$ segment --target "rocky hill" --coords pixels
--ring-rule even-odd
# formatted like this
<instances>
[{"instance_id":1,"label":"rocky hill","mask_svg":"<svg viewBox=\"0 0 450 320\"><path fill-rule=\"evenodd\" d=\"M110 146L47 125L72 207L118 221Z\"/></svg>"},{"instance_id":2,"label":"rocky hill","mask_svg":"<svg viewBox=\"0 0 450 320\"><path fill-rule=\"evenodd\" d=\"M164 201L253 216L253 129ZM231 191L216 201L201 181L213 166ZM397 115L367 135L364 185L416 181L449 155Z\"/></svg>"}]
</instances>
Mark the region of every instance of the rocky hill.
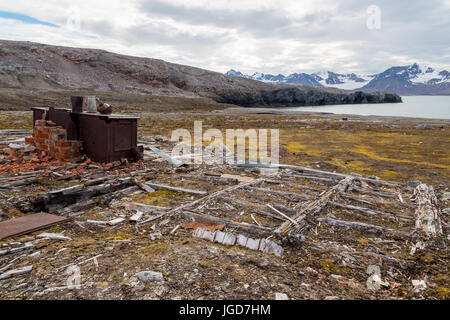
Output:
<instances>
[{"instance_id":1,"label":"rocky hill","mask_svg":"<svg viewBox=\"0 0 450 320\"><path fill-rule=\"evenodd\" d=\"M105 92L134 93L158 96L207 97L219 102L230 103L244 106L304 104L313 105L336 103L359 103L402 102L397 95L379 92L371 93L318 88L308 86L268 83L242 77L235 77L198 68L171 63L156 59L127 56L100 50L53 46L35 43L0 40L0 88L40 90L47 91L70 90L93 90Z\"/></svg>"}]
</instances>

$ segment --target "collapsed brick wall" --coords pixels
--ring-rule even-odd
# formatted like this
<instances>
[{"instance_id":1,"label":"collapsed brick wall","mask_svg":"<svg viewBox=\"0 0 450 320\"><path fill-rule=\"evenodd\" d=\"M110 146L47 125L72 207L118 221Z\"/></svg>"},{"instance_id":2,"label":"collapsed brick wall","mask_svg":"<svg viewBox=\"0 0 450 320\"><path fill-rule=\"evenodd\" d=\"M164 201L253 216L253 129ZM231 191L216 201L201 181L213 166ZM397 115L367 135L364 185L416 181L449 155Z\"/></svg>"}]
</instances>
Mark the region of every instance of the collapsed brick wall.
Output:
<instances>
[{"instance_id":1,"label":"collapsed brick wall","mask_svg":"<svg viewBox=\"0 0 450 320\"><path fill-rule=\"evenodd\" d=\"M37 120L34 127L32 137L24 138L27 144L35 146L37 150L45 153L54 158L61 160L76 161L81 159L80 149L82 148L82 141L76 140L67 140L67 131L61 126L57 126L53 121Z\"/></svg>"}]
</instances>

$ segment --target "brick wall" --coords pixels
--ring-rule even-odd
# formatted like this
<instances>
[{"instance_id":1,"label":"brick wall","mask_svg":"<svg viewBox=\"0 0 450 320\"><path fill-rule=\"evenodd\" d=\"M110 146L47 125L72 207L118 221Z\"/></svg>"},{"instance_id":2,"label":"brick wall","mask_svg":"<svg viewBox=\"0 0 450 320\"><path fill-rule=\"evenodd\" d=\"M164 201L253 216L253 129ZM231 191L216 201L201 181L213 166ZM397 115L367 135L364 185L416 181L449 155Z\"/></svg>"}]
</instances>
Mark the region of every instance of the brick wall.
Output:
<instances>
[{"instance_id":1,"label":"brick wall","mask_svg":"<svg viewBox=\"0 0 450 320\"><path fill-rule=\"evenodd\" d=\"M80 149L82 148L82 141L74 140L67 140L67 131L61 126L57 126L53 121L37 120L34 127L32 137L25 138L26 143L35 146L40 151L45 153L54 158L62 160L75 161L81 159Z\"/></svg>"}]
</instances>

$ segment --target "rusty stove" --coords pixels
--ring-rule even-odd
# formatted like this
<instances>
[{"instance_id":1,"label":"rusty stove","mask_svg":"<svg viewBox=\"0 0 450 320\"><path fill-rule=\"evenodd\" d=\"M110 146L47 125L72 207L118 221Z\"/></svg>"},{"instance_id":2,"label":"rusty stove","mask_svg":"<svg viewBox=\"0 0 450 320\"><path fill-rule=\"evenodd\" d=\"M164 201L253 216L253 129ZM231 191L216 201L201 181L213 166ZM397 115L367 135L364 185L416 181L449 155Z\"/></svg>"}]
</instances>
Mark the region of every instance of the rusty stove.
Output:
<instances>
[{"instance_id":1,"label":"rusty stove","mask_svg":"<svg viewBox=\"0 0 450 320\"><path fill-rule=\"evenodd\" d=\"M92 160L98 162L111 162L125 158L132 161L137 161L143 158L143 150L142 146L137 147L137 121L140 116L132 115L105 114L83 112L83 97L71 97L72 109L56 108L51 107L47 108L33 107L33 125L39 120L50 120L67 130L67 140L79 140L83 141L83 149L82 153L87 155Z\"/></svg>"}]
</instances>

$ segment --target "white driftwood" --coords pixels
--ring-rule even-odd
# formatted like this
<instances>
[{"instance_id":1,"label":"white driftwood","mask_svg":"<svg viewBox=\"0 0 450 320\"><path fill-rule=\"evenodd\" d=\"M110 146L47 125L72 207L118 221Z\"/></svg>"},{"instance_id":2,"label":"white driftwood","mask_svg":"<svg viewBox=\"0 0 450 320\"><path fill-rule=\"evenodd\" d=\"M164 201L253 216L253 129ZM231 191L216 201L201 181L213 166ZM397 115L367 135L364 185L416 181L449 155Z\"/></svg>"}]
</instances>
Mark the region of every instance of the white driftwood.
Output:
<instances>
[{"instance_id":1,"label":"white driftwood","mask_svg":"<svg viewBox=\"0 0 450 320\"><path fill-rule=\"evenodd\" d=\"M413 198L417 205L417 208L415 212L416 224L416 231L430 237L442 235L443 232L440 217L440 211L437 205L437 199L433 187L425 184L421 184L414 189Z\"/></svg>"},{"instance_id":2,"label":"white driftwood","mask_svg":"<svg viewBox=\"0 0 450 320\"><path fill-rule=\"evenodd\" d=\"M32 271L32 266L26 266L24 267L12 270L10 270L2 274L0 274L0 280L6 279L16 275L19 275L28 273Z\"/></svg>"},{"instance_id":3,"label":"white driftwood","mask_svg":"<svg viewBox=\"0 0 450 320\"><path fill-rule=\"evenodd\" d=\"M62 234L52 233L42 233L38 235L37 234L37 238L45 238L53 240L70 241L73 239Z\"/></svg>"},{"instance_id":4,"label":"white driftwood","mask_svg":"<svg viewBox=\"0 0 450 320\"><path fill-rule=\"evenodd\" d=\"M290 217L286 215L269 204L267 204L267 208L268 207L274 211L275 212L282 216L284 218L290 221L296 225L298 225L297 221L296 221Z\"/></svg>"}]
</instances>

